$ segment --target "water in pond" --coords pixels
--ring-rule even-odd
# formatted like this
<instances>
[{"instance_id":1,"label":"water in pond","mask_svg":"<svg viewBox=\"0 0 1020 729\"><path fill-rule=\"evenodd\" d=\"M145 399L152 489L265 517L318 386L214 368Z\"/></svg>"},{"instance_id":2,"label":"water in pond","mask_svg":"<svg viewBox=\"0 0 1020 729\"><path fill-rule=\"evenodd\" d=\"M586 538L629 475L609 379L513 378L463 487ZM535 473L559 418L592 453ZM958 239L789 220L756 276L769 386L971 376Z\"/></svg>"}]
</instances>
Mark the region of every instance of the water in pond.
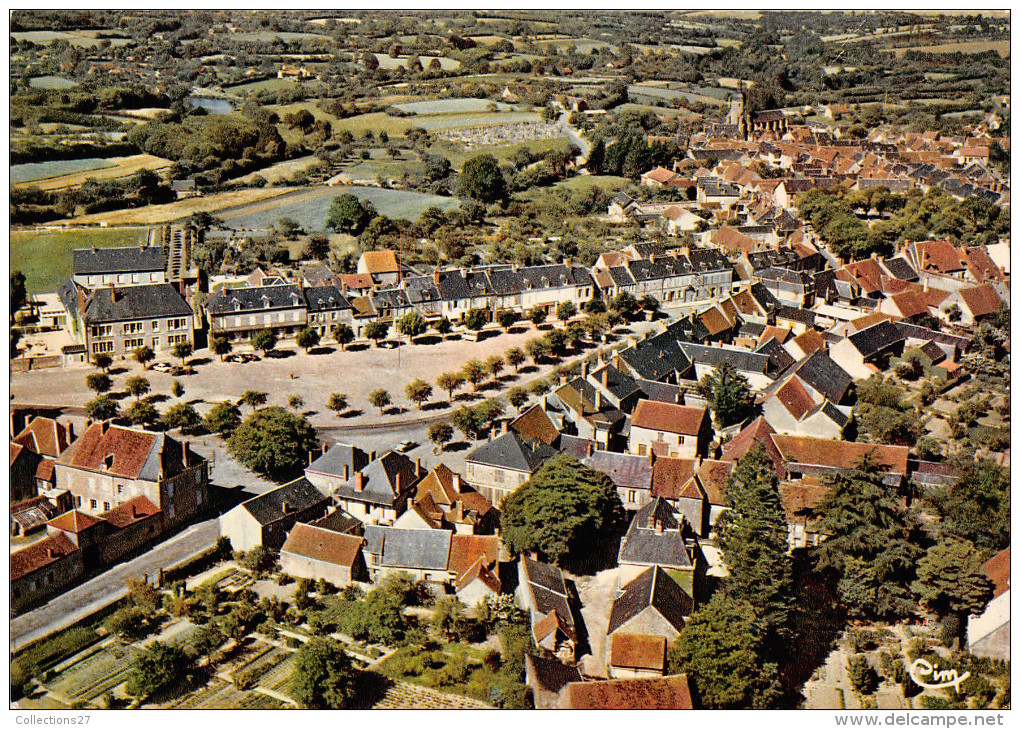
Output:
<instances>
[{"instance_id":1,"label":"water in pond","mask_svg":"<svg viewBox=\"0 0 1020 729\"><path fill-rule=\"evenodd\" d=\"M225 99L191 96L188 100L190 106L194 108L201 107L211 114L229 114L234 111L234 107L231 101Z\"/></svg>"}]
</instances>

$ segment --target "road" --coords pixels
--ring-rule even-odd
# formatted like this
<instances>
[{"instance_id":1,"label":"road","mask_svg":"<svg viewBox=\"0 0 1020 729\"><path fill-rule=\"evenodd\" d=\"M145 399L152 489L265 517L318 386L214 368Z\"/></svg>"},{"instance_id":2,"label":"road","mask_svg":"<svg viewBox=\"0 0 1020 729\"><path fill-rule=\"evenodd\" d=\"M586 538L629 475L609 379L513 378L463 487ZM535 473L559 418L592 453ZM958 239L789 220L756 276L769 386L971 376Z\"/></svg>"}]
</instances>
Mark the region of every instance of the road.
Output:
<instances>
[{"instance_id":1,"label":"road","mask_svg":"<svg viewBox=\"0 0 1020 729\"><path fill-rule=\"evenodd\" d=\"M576 166L579 168L584 165L587 161L591 146L589 142L582 136L577 128L569 124L570 111L564 110L559 118L559 122L565 131L572 144L576 145L581 151L580 155L576 159Z\"/></svg>"},{"instance_id":2,"label":"road","mask_svg":"<svg viewBox=\"0 0 1020 729\"><path fill-rule=\"evenodd\" d=\"M218 520L214 518L194 525L132 560L118 565L75 588L55 597L44 605L13 619L10 628L11 641L10 650L15 650L58 629L64 628L127 595L124 579L156 575L160 567L169 568L214 545L220 534Z\"/></svg>"}]
</instances>

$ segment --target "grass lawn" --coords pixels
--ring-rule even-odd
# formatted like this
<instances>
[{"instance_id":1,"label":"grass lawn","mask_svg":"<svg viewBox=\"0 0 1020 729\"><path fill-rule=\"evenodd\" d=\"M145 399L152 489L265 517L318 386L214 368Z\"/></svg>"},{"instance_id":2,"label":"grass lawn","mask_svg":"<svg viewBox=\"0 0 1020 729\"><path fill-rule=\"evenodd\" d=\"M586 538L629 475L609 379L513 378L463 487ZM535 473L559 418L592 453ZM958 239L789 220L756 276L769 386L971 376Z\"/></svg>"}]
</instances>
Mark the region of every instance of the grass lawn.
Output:
<instances>
[{"instance_id":1,"label":"grass lawn","mask_svg":"<svg viewBox=\"0 0 1020 729\"><path fill-rule=\"evenodd\" d=\"M89 178L103 180L124 178L135 174L143 169L160 170L167 168L173 163L169 160L146 154L121 157L97 158L86 160L65 160L17 165L21 168L30 168L22 170L21 175L31 175L32 181L24 183L45 190L58 190L82 185ZM76 166L72 165L73 161L82 163ZM84 163L91 163L87 168Z\"/></svg>"},{"instance_id":2,"label":"grass lawn","mask_svg":"<svg viewBox=\"0 0 1020 729\"><path fill-rule=\"evenodd\" d=\"M306 171L314 167L320 161L314 156L310 155L274 164L269 167L256 171L237 179L239 183L246 184L259 175L270 183L274 183L291 177L297 173Z\"/></svg>"},{"instance_id":3,"label":"grass lawn","mask_svg":"<svg viewBox=\"0 0 1020 729\"><path fill-rule=\"evenodd\" d=\"M19 270L25 275L27 288L30 293L44 293L53 291L71 275L72 251L77 248L132 246L145 239L147 229L135 227L61 232L14 232L10 233L11 251L11 268Z\"/></svg>"},{"instance_id":4,"label":"grass lawn","mask_svg":"<svg viewBox=\"0 0 1020 729\"><path fill-rule=\"evenodd\" d=\"M140 208L90 214L75 218L68 222L80 224L98 224L104 222L110 225L128 226L135 225L150 225L171 222L189 217L196 212L208 212L216 214L220 211L245 205L292 192L297 188L290 187L272 187L270 188L255 188L231 191L196 197L161 205L152 205Z\"/></svg>"},{"instance_id":5,"label":"grass lawn","mask_svg":"<svg viewBox=\"0 0 1020 729\"><path fill-rule=\"evenodd\" d=\"M891 49L880 49L885 52L894 52L897 57L902 57L909 49L931 53L980 53L988 51L994 51L1008 59L1010 55L1010 41L1005 39L1000 41L985 41L953 42L933 45Z\"/></svg>"},{"instance_id":6,"label":"grass lawn","mask_svg":"<svg viewBox=\"0 0 1020 729\"><path fill-rule=\"evenodd\" d=\"M469 150L459 144L446 140L436 140L432 148L436 153L441 154L451 160L453 167L461 169L465 161L470 158L482 154L491 154L500 162L509 161L516 151L521 148L528 148L534 153L540 155L552 149L566 149L570 143L567 137L532 141L498 147L477 147Z\"/></svg>"},{"instance_id":7,"label":"grass lawn","mask_svg":"<svg viewBox=\"0 0 1020 729\"><path fill-rule=\"evenodd\" d=\"M342 173L349 176L350 180L370 180L375 181L379 175L399 180L405 173L409 174L420 173L423 168L423 164L415 159L402 159L394 160L387 158L385 159L375 159L358 163L343 169Z\"/></svg>"},{"instance_id":8,"label":"grass lawn","mask_svg":"<svg viewBox=\"0 0 1020 729\"><path fill-rule=\"evenodd\" d=\"M335 132L346 130L350 131L356 138L363 138L365 131L371 131L375 134L385 130L389 136L402 136L414 126L409 118L393 117L381 112L363 114L335 121L333 127Z\"/></svg>"},{"instance_id":9,"label":"grass lawn","mask_svg":"<svg viewBox=\"0 0 1020 729\"><path fill-rule=\"evenodd\" d=\"M389 677L449 693L457 694L485 702L489 701L489 690L497 677L496 672L484 662L486 651L459 644L449 644L439 649L428 650L420 646L407 646L400 649L380 665L379 671Z\"/></svg>"}]
</instances>

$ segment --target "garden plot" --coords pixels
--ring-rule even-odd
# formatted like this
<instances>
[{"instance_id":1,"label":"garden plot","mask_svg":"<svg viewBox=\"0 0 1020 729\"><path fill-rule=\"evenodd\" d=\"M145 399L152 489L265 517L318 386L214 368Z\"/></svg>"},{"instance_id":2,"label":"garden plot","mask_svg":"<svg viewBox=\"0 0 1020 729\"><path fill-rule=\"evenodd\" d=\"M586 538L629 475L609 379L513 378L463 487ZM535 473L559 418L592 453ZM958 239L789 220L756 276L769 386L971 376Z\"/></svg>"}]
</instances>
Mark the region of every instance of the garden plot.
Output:
<instances>
[{"instance_id":1,"label":"garden plot","mask_svg":"<svg viewBox=\"0 0 1020 729\"><path fill-rule=\"evenodd\" d=\"M276 646L266 645L257 652L244 664L233 670L232 675L235 685L241 688L249 688L255 686L261 679L291 656L293 652Z\"/></svg>"},{"instance_id":2,"label":"garden plot","mask_svg":"<svg viewBox=\"0 0 1020 729\"><path fill-rule=\"evenodd\" d=\"M198 691L184 696L170 707L176 709L229 709L238 708L248 694L239 690L231 683L218 679L213 679L205 687Z\"/></svg>"},{"instance_id":3,"label":"garden plot","mask_svg":"<svg viewBox=\"0 0 1020 729\"><path fill-rule=\"evenodd\" d=\"M296 662L293 654L291 654L260 677L258 686L273 691L289 695L289 689Z\"/></svg>"},{"instance_id":4,"label":"garden plot","mask_svg":"<svg viewBox=\"0 0 1020 729\"><path fill-rule=\"evenodd\" d=\"M131 669L131 658L136 649L118 644L113 644L68 666L57 674L55 678L47 684L47 688L60 700L65 700L69 703L93 700L126 680Z\"/></svg>"},{"instance_id":5,"label":"garden plot","mask_svg":"<svg viewBox=\"0 0 1020 729\"><path fill-rule=\"evenodd\" d=\"M378 709L492 709L490 705L465 697L448 694L397 680L386 692L383 698L371 708Z\"/></svg>"}]
</instances>

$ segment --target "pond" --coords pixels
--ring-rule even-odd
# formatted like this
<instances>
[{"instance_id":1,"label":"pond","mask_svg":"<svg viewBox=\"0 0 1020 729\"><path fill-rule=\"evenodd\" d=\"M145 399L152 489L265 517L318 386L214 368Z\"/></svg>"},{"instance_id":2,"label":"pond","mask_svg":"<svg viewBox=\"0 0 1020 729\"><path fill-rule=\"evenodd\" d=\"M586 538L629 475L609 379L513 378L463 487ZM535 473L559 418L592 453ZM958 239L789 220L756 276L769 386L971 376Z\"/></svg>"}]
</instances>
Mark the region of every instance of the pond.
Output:
<instances>
[{"instance_id":1,"label":"pond","mask_svg":"<svg viewBox=\"0 0 1020 729\"><path fill-rule=\"evenodd\" d=\"M217 98L190 96L188 100L189 105L193 108L201 107L211 114L231 114L234 110L234 105L230 100Z\"/></svg>"}]
</instances>

